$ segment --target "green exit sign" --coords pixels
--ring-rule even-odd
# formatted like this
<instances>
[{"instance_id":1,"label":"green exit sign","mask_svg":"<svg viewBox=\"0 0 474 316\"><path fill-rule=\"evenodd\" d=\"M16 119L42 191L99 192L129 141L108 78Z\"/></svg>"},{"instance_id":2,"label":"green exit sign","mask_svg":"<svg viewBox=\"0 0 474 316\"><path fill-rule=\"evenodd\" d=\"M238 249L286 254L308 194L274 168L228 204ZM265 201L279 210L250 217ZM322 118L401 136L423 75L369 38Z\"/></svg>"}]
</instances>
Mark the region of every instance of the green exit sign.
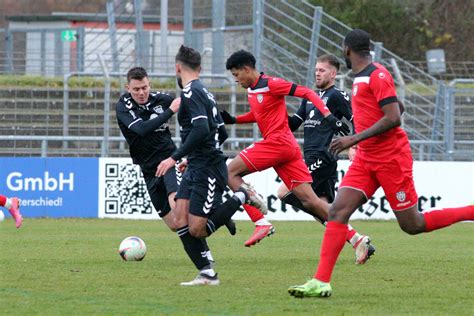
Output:
<instances>
[{"instance_id":1,"label":"green exit sign","mask_svg":"<svg viewBox=\"0 0 474 316\"><path fill-rule=\"evenodd\" d=\"M72 42L76 41L76 31L74 30L65 30L61 32L61 35L62 41L68 42Z\"/></svg>"}]
</instances>

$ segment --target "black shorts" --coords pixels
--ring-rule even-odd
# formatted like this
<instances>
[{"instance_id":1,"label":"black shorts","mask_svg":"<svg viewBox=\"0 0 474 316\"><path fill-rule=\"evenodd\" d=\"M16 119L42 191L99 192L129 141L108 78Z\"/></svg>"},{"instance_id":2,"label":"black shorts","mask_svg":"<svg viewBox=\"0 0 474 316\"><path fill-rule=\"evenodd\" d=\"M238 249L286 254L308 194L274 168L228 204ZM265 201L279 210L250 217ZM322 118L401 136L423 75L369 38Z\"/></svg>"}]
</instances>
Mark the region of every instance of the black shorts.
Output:
<instances>
[{"instance_id":1,"label":"black shorts","mask_svg":"<svg viewBox=\"0 0 474 316\"><path fill-rule=\"evenodd\" d=\"M174 192L178 192L179 183L181 180L181 174L177 168L172 168L162 177L156 177L154 173L143 173L144 178L147 186L147 189L154 207L158 213L159 216L162 217L166 216L171 210L171 208L168 199L168 195Z\"/></svg>"},{"instance_id":2,"label":"black shorts","mask_svg":"<svg viewBox=\"0 0 474 316\"><path fill-rule=\"evenodd\" d=\"M318 197L326 197L329 203L333 203L335 196L335 186L337 182L337 161L328 160L317 157L311 157L305 160L305 161L311 174L313 181L311 185L314 191Z\"/></svg>"},{"instance_id":3,"label":"black shorts","mask_svg":"<svg viewBox=\"0 0 474 316\"><path fill-rule=\"evenodd\" d=\"M189 166L184 173L182 181L177 192L176 199L185 199L190 200L189 212L195 216L208 217L211 211L213 210L222 203L222 195L227 185L228 175L225 160L223 160L215 164L209 166L198 168L193 168Z\"/></svg>"}]
</instances>

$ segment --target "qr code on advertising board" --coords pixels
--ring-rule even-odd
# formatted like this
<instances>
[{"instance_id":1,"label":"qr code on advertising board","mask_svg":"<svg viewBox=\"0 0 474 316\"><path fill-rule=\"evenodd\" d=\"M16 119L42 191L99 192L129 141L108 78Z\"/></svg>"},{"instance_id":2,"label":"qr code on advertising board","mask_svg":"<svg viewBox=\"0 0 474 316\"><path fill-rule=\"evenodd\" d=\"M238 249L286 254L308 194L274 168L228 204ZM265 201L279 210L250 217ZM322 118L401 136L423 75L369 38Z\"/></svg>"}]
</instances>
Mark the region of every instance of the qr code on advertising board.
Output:
<instances>
[{"instance_id":1,"label":"qr code on advertising board","mask_svg":"<svg viewBox=\"0 0 474 316\"><path fill-rule=\"evenodd\" d=\"M146 184L142 176L141 171L139 166L129 163L107 163L105 166L105 214L127 214L131 215L136 214L152 214L153 208L147 189Z\"/></svg>"}]
</instances>

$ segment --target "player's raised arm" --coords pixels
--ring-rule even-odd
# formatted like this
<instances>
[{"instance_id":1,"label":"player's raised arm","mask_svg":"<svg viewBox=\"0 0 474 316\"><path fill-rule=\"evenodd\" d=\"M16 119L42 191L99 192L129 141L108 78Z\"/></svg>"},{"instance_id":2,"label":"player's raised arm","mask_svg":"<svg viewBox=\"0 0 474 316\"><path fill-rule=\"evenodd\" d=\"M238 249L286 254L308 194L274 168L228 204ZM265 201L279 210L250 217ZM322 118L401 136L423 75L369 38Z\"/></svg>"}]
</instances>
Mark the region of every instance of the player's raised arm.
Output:
<instances>
[{"instance_id":1,"label":"player's raised arm","mask_svg":"<svg viewBox=\"0 0 474 316\"><path fill-rule=\"evenodd\" d=\"M200 146L202 142L206 140L210 133L209 127L208 125L207 118L198 118L192 122L192 127L191 131L183 143L175 152L171 157L176 161L186 156L192 151L196 149Z\"/></svg>"},{"instance_id":2,"label":"player's raised arm","mask_svg":"<svg viewBox=\"0 0 474 316\"><path fill-rule=\"evenodd\" d=\"M231 115L231 114L224 110L220 112L221 115L225 124L240 124L251 123L255 123L256 121L254 114L250 111L241 115L237 116L236 117Z\"/></svg>"},{"instance_id":3,"label":"player's raised arm","mask_svg":"<svg viewBox=\"0 0 474 316\"><path fill-rule=\"evenodd\" d=\"M225 127L225 123L222 116L218 111L216 117L218 124L218 136L219 146L222 146L225 141L228 137L228 135L227 131Z\"/></svg>"},{"instance_id":4,"label":"player's raised arm","mask_svg":"<svg viewBox=\"0 0 474 316\"><path fill-rule=\"evenodd\" d=\"M144 121L135 111L135 110L127 107L127 103L132 101L123 96L119 101L116 106L116 111L117 119L121 122L131 130L142 137L147 135L151 133L167 122L178 110L180 101L179 98L173 101L172 97L164 103L173 104L161 114L155 118Z\"/></svg>"},{"instance_id":5,"label":"player's raised arm","mask_svg":"<svg viewBox=\"0 0 474 316\"><path fill-rule=\"evenodd\" d=\"M307 100L302 100L302 101L299 108L296 113L291 116L288 115L288 123L291 130L292 131L294 131L298 129L304 121L305 115L305 109L307 102Z\"/></svg>"},{"instance_id":6,"label":"player's raised arm","mask_svg":"<svg viewBox=\"0 0 474 316\"><path fill-rule=\"evenodd\" d=\"M332 114L328 108L315 92L311 89L304 86L298 85L294 83L289 82L280 78L274 78L268 82L268 86L273 93L283 95L294 96L306 99L312 102L315 107L320 111L328 122L332 129L336 132L343 135L347 135L350 131L349 127L343 122L339 120Z\"/></svg>"}]
</instances>

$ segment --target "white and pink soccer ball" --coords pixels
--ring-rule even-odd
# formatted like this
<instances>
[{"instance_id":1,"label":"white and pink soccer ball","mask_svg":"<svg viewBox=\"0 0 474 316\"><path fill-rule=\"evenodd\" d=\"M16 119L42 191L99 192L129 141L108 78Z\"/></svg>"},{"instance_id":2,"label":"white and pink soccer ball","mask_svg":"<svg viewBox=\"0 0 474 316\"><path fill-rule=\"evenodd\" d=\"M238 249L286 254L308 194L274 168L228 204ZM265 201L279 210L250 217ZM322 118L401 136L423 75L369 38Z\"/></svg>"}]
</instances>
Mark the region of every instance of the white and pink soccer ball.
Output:
<instances>
[{"instance_id":1,"label":"white and pink soccer ball","mask_svg":"<svg viewBox=\"0 0 474 316\"><path fill-rule=\"evenodd\" d=\"M145 243L141 238L135 236L131 236L124 239L120 244L119 249L119 253L123 260L128 261L139 261L143 260L146 254L147 249Z\"/></svg>"}]
</instances>

